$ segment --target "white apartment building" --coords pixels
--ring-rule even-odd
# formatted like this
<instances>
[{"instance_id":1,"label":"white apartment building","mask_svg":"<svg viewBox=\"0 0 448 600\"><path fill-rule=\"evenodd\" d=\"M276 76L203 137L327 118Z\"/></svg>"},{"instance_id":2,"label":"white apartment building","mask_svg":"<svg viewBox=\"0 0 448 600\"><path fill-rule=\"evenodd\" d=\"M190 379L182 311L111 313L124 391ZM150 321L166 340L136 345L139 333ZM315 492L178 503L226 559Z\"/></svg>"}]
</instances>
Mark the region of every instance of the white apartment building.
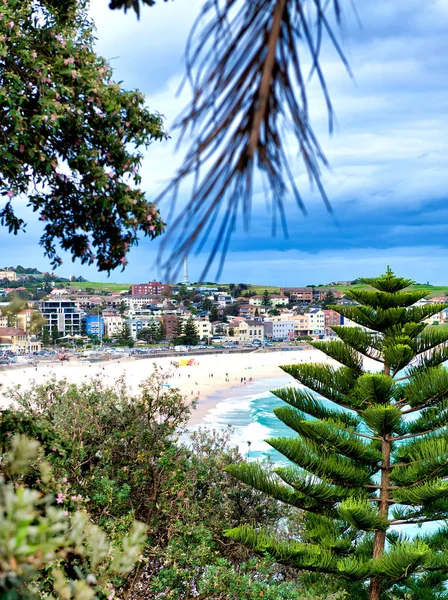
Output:
<instances>
[{"instance_id":1,"label":"white apartment building","mask_svg":"<svg viewBox=\"0 0 448 600\"><path fill-rule=\"evenodd\" d=\"M222 293L218 293L216 297L216 300L220 307L224 308L224 307L229 305L235 302L235 298L233 298L231 294Z\"/></svg>"},{"instance_id":2,"label":"white apartment building","mask_svg":"<svg viewBox=\"0 0 448 600\"><path fill-rule=\"evenodd\" d=\"M40 309L43 316L46 320L44 327L50 331L50 333L55 326L61 335L81 333L81 314L76 307L75 302L67 299L55 299L51 300L43 301L40 304Z\"/></svg>"},{"instance_id":3,"label":"white apartment building","mask_svg":"<svg viewBox=\"0 0 448 600\"><path fill-rule=\"evenodd\" d=\"M318 309L314 309L306 313L309 320L309 330L313 333L319 334L323 334L325 330L325 314L322 310Z\"/></svg>"},{"instance_id":4,"label":"white apartment building","mask_svg":"<svg viewBox=\"0 0 448 600\"><path fill-rule=\"evenodd\" d=\"M104 330L104 337L111 338L119 336L122 332L124 321L123 317L118 313L113 313L103 312Z\"/></svg>"},{"instance_id":5,"label":"white apartment building","mask_svg":"<svg viewBox=\"0 0 448 600\"><path fill-rule=\"evenodd\" d=\"M156 305L162 307L163 303L160 298L161 297L147 296L148 295L142 296L137 295L135 296L123 296L122 300L127 308L131 310L136 310L140 309L145 308L149 305Z\"/></svg>"},{"instance_id":6,"label":"white apartment building","mask_svg":"<svg viewBox=\"0 0 448 600\"><path fill-rule=\"evenodd\" d=\"M137 339L137 334L143 329L147 328L150 323L154 322L158 323L159 321L152 316L140 316L142 317L130 318L126 319L125 321L129 328L133 339Z\"/></svg>"},{"instance_id":7,"label":"white apartment building","mask_svg":"<svg viewBox=\"0 0 448 600\"><path fill-rule=\"evenodd\" d=\"M267 333L268 325L271 332L271 339L274 341L286 341L290 339L294 336L295 328L295 322L293 321L282 320L275 318L271 319L265 319L264 324L265 324L266 334L269 338L269 334Z\"/></svg>"},{"instance_id":8,"label":"white apartment building","mask_svg":"<svg viewBox=\"0 0 448 600\"><path fill-rule=\"evenodd\" d=\"M202 320L198 319L194 321L200 340L201 339L208 339L213 336L212 335L212 325L208 319L207 319Z\"/></svg>"},{"instance_id":9,"label":"white apartment building","mask_svg":"<svg viewBox=\"0 0 448 600\"><path fill-rule=\"evenodd\" d=\"M285 296L275 295L270 295L269 299L270 299L272 307L281 306L287 306L289 303L289 298ZM255 306L262 306L263 295L257 295L249 298L249 304Z\"/></svg>"}]
</instances>

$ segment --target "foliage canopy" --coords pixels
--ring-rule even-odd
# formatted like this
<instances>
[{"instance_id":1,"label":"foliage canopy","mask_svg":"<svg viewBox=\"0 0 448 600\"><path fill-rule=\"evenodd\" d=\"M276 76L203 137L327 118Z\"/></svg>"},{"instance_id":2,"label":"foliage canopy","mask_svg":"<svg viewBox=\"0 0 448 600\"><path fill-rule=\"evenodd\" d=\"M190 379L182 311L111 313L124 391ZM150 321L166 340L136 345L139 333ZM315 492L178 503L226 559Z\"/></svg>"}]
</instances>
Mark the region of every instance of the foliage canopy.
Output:
<instances>
[{"instance_id":1,"label":"foliage canopy","mask_svg":"<svg viewBox=\"0 0 448 600\"><path fill-rule=\"evenodd\" d=\"M95 263L99 270L108 271L126 264L126 254L141 234L154 238L162 233L164 225L154 204L148 201L139 186L141 178L138 172L142 159L141 148L146 148L152 141L166 139L161 117L145 108L145 96L137 90L123 90L120 83L113 80L112 71L106 60L94 53L94 26L87 16L85 3L20 0L5 0L0 10L0 102L2 142L0 146L0 196L6 201L0 208L0 223L16 234L26 226L17 211L25 197L29 207L38 214L44 228L41 243L53 266L59 266L58 245L83 263Z\"/></svg>"}]
</instances>

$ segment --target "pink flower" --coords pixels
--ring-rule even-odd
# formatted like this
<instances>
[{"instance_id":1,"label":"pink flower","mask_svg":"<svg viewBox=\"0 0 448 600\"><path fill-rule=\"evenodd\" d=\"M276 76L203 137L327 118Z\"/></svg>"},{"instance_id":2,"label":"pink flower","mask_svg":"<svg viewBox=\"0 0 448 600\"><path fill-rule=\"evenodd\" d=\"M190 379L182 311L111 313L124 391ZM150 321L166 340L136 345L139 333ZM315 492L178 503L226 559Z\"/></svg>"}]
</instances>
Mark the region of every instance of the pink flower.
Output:
<instances>
[{"instance_id":1,"label":"pink flower","mask_svg":"<svg viewBox=\"0 0 448 600\"><path fill-rule=\"evenodd\" d=\"M43 118L44 121L48 121L48 116L46 115L44 115Z\"/></svg>"},{"instance_id":2,"label":"pink flower","mask_svg":"<svg viewBox=\"0 0 448 600\"><path fill-rule=\"evenodd\" d=\"M63 483L66 483L68 481L67 477L64 477L62 480Z\"/></svg>"},{"instance_id":3,"label":"pink flower","mask_svg":"<svg viewBox=\"0 0 448 600\"><path fill-rule=\"evenodd\" d=\"M152 216L153 215L149 214L147 216L147 221L151 221L152 220Z\"/></svg>"},{"instance_id":4,"label":"pink flower","mask_svg":"<svg viewBox=\"0 0 448 600\"><path fill-rule=\"evenodd\" d=\"M135 167L133 167L132 170L133 173L137 173L137 168Z\"/></svg>"},{"instance_id":5,"label":"pink flower","mask_svg":"<svg viewBox=\"0 0 448 600\"><path fill-rule=\"evenodd\" d=\"M19 147L19 152L23 153L24 151L25 153L25 146L22 144L20 144Z\"/></svg>"},{"instance_id":6,"label":"pink flower","mask_svg":"<svg viewBox=\"0 0 448 600\"><path fill-rule=\"evenodd\" d=\"M125 123L126 127L129 127L130 126L130 122L128 121Z\"/></svg>"},{"instance_id":7,"label":"pink flower","mask_svg":"<svg viewBox=\"0 0 448 600\"><path fill-rule=\"evenodd\" d=\"M77 112L78 115L81 115L82 114L82 110L80 109L78 109Z\"/></svg>"},{"instance_id":8,"label":"pink flower","mask_svg":"<svg viewBox=\"0 0 448 600\"><path fill-rule=\"evenodd\" d=\"M10 29L13 29L14 27L14 21L10 21L9 25L8 25Z\"/></svg>"},{"instance_id":9,"label":"pink flower","mask_svg":"<svg viewBox=\"0 0 448 600\"><path fill-rule=\"evenodd\" d=\"M31 54L31 57L35 59L36 57L37 59L37 54L34 50Z\"/></svg>"},{"instance_id":10,"label":"pink flower","mask_svg":"<svg viewBox=\"0 0 448 600\"><path fill-rule=\"evenodd\" d=\"M152 224L149 228L150 231L154 231L155 230L155 226L153 225Z\"/></svg>"},{"instance_id":11,"label":"pink flower","mask_svg":"<svg viewBox=\"0 0 448 600\"><path fill-rule=\"evenodd\" d=\"M51 115L50 120L52 121L56 121L57 117L56 115Z\"/></svg>"},{"instance_id":12,"label":"pink flower","mask_svg":"<svg viewBox=\"0 0 448 600\"><path fill-rule=\"evenodd\" d=\"M64 60L64 65L71 64L73 64L75 62L73 57L69 57Z\"/></svg>"},{"instance_id":13,"label":"pink flower","mask_svg":"<svg viewBox=\"0 0 448 600\"><path fill-rule=\"evenodd\" d=\"M113 172L109 172L108 174L109 178L113 178L114 177L114 173Z\"/></svg>"},{"instance_id":14,"label":"pink flower","mask_svg":"<svg viewBox=\"0 0 448 600\"><path fill-rule=\"evenodd\" d=\"M52 451L57 451L57 447L55 446L53 446L52 449Z\"/></svg>"},{"instance_id":15,"label":"pink flower","mask_svg":"<svg viewBox=\"0 0 448 600\"><path fill-rule=\"evenodd\" d=\"M7 194L7 196L11 198L15 196L14 192L12 191L8 191Z\"/></svg>"},{"instance_id":16,"label":"pink flower","mask_svg":"<svg viewBox=\"0 0 448 600\"><path fill-rule=\"evenodd\" d=\"M57 496L56 501L58 504L62 504L64 499L64 495L62 493L58 493Z\"/></svg>"},{"instance_id":17,"label":"pink flower","mask_svg":"<svg viewBox=\"0 0 448 600\"><path fill-rule=\"evenodd\" d=\"M71 74L72 76L72 78L76 78L77 77L77 73L76 70L72 70Z\"/></svg>"},{"instance_id":18,"label":"pink flower","mask_svg":"<svg viewBox=\"0 0 448 600\"><path fill-rule=\"evenodd\" d=\"M120 261L123 265L127 264L127 261L125 257L122 257L120 260Z\"/></svg>"}]
</instances>

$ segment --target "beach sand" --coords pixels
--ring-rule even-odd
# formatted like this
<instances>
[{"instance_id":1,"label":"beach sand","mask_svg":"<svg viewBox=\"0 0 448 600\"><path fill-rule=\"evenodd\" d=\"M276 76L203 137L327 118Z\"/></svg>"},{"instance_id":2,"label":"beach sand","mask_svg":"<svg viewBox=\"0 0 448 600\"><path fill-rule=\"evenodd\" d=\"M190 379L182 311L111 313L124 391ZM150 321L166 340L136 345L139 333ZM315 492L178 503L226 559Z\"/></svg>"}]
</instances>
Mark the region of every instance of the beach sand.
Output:
<instances>
[{"instance_id":1,"label":"beach sand","mask_svg":"<svg viewBox=\"0 0 448 600\"><path fill-rule=\"evenodd\" d=\"M233 397L241 390L242 395L249 393L252 385L259 380L280 377L289 377L280 369L280 365L296 364L302 362L331 362L321 351L312 350L273 352L267 353L257 352L241 354L227 354L169 357L157 357L145 359L122 358L115 360L96 363L89 363L76 361L64 362L42 363L37 366L24 365L19 368L0 370L0 407L6 407L10 402L5 393L8 388L18 385L27 390L33 383L42 384L55 375L57 379L66 378L69 382L80 383L99 374L109 385L123 375L131 392L137 392L139 384L152 373L154 363L171 373L170 383L172 387L178 388L189 399L198 398L197 408L192 415L192 423L199 423L208 411L216 405L218 392L230 390ZM172 362L193 357L197 364L187 366L173 367Z\"/></svg>"}]
</instances>

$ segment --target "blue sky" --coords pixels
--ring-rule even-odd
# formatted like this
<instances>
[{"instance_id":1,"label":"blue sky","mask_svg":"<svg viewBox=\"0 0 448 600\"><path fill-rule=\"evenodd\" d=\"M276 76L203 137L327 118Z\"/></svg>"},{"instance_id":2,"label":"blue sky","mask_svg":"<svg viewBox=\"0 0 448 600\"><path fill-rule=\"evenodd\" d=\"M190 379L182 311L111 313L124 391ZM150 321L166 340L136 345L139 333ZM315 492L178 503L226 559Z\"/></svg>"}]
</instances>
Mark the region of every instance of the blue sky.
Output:
<instances>
[{"instance_id":1,"label":"blue sky","mask_svg":"<svg viewBox=\"0 0 448 600\"><path fill-rule=\"evenodd\" d=\"M448 207L446 203L448 172L448 0L377 0L373 2L355 0L361 26L347 2L341 41L354 74L354 79L349 78L334 51L328 46L323 49L322 60L337 118L336 131L329 136L324 104L315 81L309 85L311 119L332 169L323 173L323 180L335 212L336 222L325 210L319 197L311 189L293 145L289 148L297 184L306 201L309 216L303 217L291 199L287 204L289 238L271 237L270 218L261 195L254 198L250 232L236 231L220 281L244 281L285 285L318 283L380 273L388 263L399 273L423 282L448 283L445 265L447 261ZM137 87L146 92L150 108L165 115L167 130L188 100L188 91L175 95L183 74L183 52L187 34L201 4L199 0L160 2L153 8L143 7L140 22L132 14L106 11L107 0L93 0L91 13L98 27L97 50L111 61L118 79L127 87ZM49 266L38 244L39 226L31 217L27 233L14 237L0 230L0 256L5 257L1 263L31 265L47 270ZM175 153L175 131L172 141L148 149L143 168L143 185L149 197L154 196L181 163L182 151ZM158 243L142 240L138 248L132 250L126 271L111 274L111 281L143 281L160 276L154 266ZM71 263L68 256L59 272L64 275L75 274L98 280L106 278L94 269ZM190 279L198 278L206 259L206 254L190 257Z\"/></svg>"}]
</instances>

